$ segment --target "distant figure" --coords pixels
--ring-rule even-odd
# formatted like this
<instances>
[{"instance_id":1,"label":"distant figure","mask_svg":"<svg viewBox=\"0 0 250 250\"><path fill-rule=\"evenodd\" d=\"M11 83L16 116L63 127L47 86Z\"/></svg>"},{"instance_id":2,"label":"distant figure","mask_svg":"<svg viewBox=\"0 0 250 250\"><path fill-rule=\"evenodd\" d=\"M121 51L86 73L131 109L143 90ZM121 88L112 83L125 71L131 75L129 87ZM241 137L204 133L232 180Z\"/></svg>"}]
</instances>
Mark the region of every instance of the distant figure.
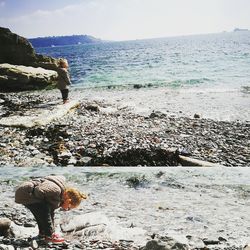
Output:
<instances>
[{"instance_id":1,"label":"distant figure","mask_svg":"<svg viewBox=\"0 0 250 250\"><path fill-rule=\"evenodd\" d=\"M73 188L67 188L65 185L65 177L61 176L51 176L46 177L34 179L26 181L17 187L15 194L15 202L21 204L22 204L30 210L34 216L38 225L39 231L38 239L43 240L47 242L58 243L64 243L64 238L63 238L54 232L54 210L60 207L64 210L69 210L78 207L80 204L82 199L86 199L88 197L77 190Z\"/></svg>"},{"instance_id":2,"label":"distant figure","mask_svg":"<svg viewBox=\"0 0 250 250\"><path fill-rule=\"evenodd\" d=\"M71 85L71 82L68 71L68 63L66 59L60 59L59 63L59 67L57 71L58 75L58 79L57 86L59 90L60 90L62 95L63 103L64 104L69 102L68 96L69 92L69 85Z\"/></svg>"}]
</instances>

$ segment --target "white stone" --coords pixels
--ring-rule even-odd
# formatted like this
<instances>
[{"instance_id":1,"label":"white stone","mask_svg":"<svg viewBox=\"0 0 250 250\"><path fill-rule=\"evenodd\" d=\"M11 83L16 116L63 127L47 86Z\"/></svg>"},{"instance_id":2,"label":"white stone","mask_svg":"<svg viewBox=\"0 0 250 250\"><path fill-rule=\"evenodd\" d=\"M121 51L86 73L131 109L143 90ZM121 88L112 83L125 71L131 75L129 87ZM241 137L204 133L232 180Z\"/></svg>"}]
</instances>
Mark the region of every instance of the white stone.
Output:
<instances>
[{"instance_id":1,"label":"white stone","mask_svg":"<svg viewBox=\"0 0 250 250\"><path fill-rule=\"evenodd\" d=\"M5 250L15 250L15 248L13 246L9 245L0 244L0 249Z\"/></svg>"},{"instance_id":2,"label":"white stone","mask_svg":"<svg viewBox=\"0 0 250 250\"><path fill-rule=\"evenodd\" d=\"M114 241L125 240L129 240L133 239L136 244L141 244L141 245L146 243L146 231L141 228L133 227L135 228L124 228L118 225L116 222L100 212L93 212L90 213L79 215L72 218L67 218L61 226L62 232L75 232L76 236L82 237L86 240L95 239Z\"/></svg>"},{"instance_id":3,"label":"white stone","mask_svg":"<svg viewBox=\"0 0 250 250\"><path fill-rule=\"evenodd\" d=\"M38 228L36 227L25 227L16 225L14 222L11 222L11 229L15 236L15 238L21 238L33 236L37 234L38 234Z\"/></svg>"}]
</instances>

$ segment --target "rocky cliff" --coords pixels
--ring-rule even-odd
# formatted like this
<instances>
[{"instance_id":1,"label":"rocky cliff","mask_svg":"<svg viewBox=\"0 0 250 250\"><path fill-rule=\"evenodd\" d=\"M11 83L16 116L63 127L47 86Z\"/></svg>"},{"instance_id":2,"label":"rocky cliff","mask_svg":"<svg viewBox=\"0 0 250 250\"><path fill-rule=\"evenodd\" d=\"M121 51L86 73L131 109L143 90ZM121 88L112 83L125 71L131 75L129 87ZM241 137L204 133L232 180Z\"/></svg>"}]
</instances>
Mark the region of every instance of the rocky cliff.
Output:
<instances>
[{"instance_id":1,"label":"rocky cliff","mask_svg":"<svg viewBox=\"0 0 250 250\"><path fill-rule=\"evenodd\" d=\"M50 85L55 86L56 72L53 73L44 71L45 69L50 70L56 71L60 60L54 58L42 55L36 54L35 51L29 41L25 38L11 32L8 28L4 28L0 27L0 84L0 91L17 91L24 90L41 89L46 88ZM39 76L33 76L31 72L36 72L37 75L37 70L33 70L31 67L37 68L41 66L42 70L38 70L39 72ZM18 65L29 66L29 68L21 68L16 66ZM54 76L52 77L48 77L48 74ZM6 68L6 63L10 64Z\"/></svg>"}]
</instances>

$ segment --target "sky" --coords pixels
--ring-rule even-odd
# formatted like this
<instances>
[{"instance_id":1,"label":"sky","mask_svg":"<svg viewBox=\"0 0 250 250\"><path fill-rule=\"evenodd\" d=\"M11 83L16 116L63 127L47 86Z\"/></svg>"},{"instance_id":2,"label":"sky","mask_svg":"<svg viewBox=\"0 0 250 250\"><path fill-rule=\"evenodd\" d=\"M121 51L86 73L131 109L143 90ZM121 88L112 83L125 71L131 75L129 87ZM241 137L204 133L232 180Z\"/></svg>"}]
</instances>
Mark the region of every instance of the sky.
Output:
<instances>
[{"instance_id":1,"label":"sky","mask_svg":"<svg viewBox=\"0 0 250 250\"><path fill-rule=\"evenodd\" d=\"M175 36L184 35L214 33L225 31L231 31L237 27L250 29L250 0L0 0L0 27L7 27L13 32L25 37L29 38L49 36L72 35L89 35L106 40L113 40L117 41Z\"/></svg>"}]
</instances>

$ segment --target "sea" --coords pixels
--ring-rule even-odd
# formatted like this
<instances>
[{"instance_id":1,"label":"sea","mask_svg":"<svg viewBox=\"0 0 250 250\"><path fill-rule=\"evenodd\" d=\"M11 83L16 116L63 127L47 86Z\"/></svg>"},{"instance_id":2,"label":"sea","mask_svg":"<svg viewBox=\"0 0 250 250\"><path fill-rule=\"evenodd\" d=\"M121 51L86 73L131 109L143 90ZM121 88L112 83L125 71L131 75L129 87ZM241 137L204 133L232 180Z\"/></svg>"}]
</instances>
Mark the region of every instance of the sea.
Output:
<instances>
[{"instance_id":1,"label":"sea","mask_svg":"<svg viewBox=\"0 0 250 250\"><path fill-rule=\"evenodd\" d=\"M56 57L68 58L71 76L73 84L82 87L88 88L122 86L127 87L140 84L146 87L155 87L165 85L173 88L194 87L219 87L227 89L232 88L240 88L246 86L250 86L250 32L232 32L216 34L186 36L155 39L127 41L121 42L109 42L97 44L83 44L71 46L48 47L44 48L36 48L36 52Z\"/></svg>"},{"instance_id":2,"label":"sea","mask_svg":"<svg viewBox=\"0 0 250 250\"><path fill-rule=\"evenodd\" d=\"M96 44L82 44L71 46L36 48L36 52L58 58L62 57L68 60L70 67L70 72L73 88L89 90L97 89L101 91L107 89L124 91L130 95L129 99L135 99L134 106L138 106L145 99L145 105L164 112L179 112L190 115L196 112L203 114L203 117L224 120L250 120L250 31L239 31L237 32L225 32L214 34L182 36L153 39L115 42L108 42ZM138 93L134 94L128 91L132 89L143 89L143 93L139 93L141 100L136 101ZM172 93L167 96L158 96L163 92ZM240 111L241 115L237 115Z\"/></svg>"}]
</instances>

